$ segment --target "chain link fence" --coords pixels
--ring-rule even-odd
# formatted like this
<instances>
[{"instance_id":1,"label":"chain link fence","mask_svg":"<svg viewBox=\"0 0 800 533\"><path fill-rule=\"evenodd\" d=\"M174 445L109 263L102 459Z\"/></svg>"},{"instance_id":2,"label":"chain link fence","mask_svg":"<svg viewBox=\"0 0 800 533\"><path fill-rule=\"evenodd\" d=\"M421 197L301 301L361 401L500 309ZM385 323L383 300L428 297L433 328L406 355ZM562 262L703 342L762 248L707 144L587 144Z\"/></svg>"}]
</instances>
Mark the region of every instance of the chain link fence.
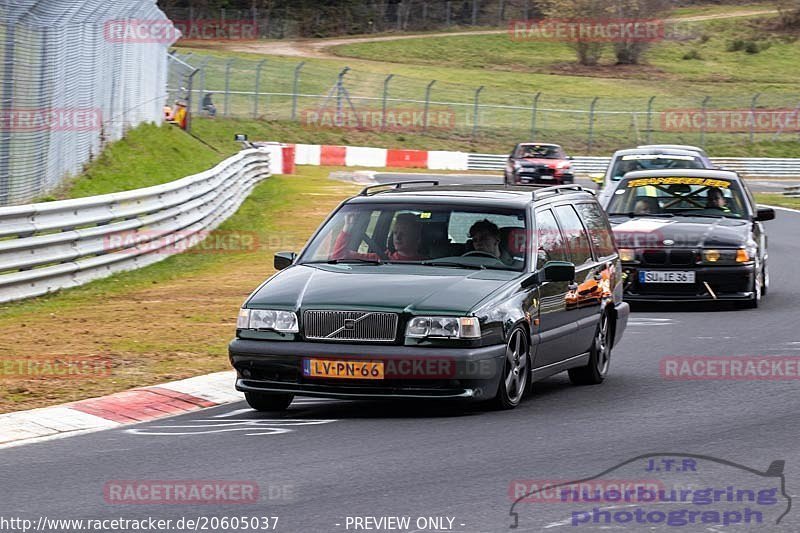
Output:
<instances>
[{"instance_id":1,"label":"chain link fence","mask_svg":"<svg viewBox=\"0 0 800 533\"><path fill-rule=\"evenodd\" d=\"M167 48L176 40L177 34L155 39L136 32L134 25L171 25L152 0L120 0L113 2L102 0L0 0L0 141L0 205L22 203L35 198L58 185L66 177L80 173L84 164L99 154L105 144L121 138L125 131L143 122L161 123L167 80Z\"/></svg>"},{"instance_id":2,"label":"chain link fence","mask_svg":"<svg viewBox=\"0 0 800 533\"><path fill-rule=\"evenodd\" d=\"M573 97L545 91L526 91L504 86L481 87L335 67L315 62L297 62L289 58L273 57L259 61L240 58L176 52L174 56L198 69L194 79L195 113L205 114L201 101L211 99L218 115L228 117L295 121L309 128L331 128L423 133L448 138L507 140L509 145L525 140L555 141L577 153L602 155L621 147L644 143L700 145L721 154L732 144L798 140L800 98L784 93L712 97L689 94L679 97Z\"/></svg>"}]
</instances>

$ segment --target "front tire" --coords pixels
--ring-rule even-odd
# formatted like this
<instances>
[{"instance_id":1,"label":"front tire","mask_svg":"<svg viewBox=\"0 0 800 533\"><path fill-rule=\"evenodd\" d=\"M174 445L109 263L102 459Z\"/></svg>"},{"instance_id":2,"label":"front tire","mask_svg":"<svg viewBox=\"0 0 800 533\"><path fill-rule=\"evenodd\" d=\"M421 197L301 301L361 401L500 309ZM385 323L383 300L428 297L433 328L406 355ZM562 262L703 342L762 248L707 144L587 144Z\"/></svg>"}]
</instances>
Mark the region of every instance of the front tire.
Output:
<instances>
[{"instance_id":1,"label":"front tire","mask_svg":"<svg viewBox=\"0 0 800 533\"><path fill-rule=\"evenodd\" d=\"M287 393L272 393L250 392L245 392L245 398L249 406L253 409L262 412L276 412L286 410L293 400L294 395Z\"/></svg>"},{"instance_id":2,"label":"front tire","mask_svg":"<svg viewBox=\"0 0 800 533\"><path fill-rule=\"evenodd\" d=\"M497 409L504 410L513 409L518 405L530 387L529 344L527 332L523 327L517 326L512 331L509 336L506 348L506 354L497 393L493 400L493 404Z\"/></svg>"},{"instance_id":3,"label":"front tire","mask_svg":"<svg viewBox=\"0 0 800 533\"><path fill-rule=\"evenodd\" d=\"M753 296L748 300L742 302L741 306L746 309L754 309L758 308L760 304L769 282L768 279L768 273L766 264L764 264L758 276L754 278L752 288Z\"/></svg>"},{"instance_id":4,"label":"front tire","mask_svg":"<svg viewBox=\"0 0 800 533\"><path fill-rule=\"evenodd\" d=\"M597 327L590 351L589 363L585 366L568 370L569 378L574 385L594 385L602 383L607 375L610 366L611 346L611 320L608 313L604 311L601 315L600 322Z\"/></svg>"}]
</instances>

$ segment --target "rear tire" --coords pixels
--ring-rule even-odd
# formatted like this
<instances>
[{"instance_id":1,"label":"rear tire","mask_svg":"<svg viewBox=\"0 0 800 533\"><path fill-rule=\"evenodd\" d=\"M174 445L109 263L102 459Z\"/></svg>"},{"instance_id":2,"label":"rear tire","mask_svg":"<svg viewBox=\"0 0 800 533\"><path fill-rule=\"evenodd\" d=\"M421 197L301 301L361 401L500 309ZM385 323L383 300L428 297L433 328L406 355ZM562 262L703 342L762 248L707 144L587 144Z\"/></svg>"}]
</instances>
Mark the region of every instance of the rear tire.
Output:
<instances>
[{"instance_id":1,"label":"rear tire","mask_svg":"<svg viewBox=\"0 0 800 533\"><path fill-rule=\"evenodd\" d=\"M610 366L611 348L611 336L612 328L611 319L608 312L603 311L598 324L590 351L590 356L587 365L583 367L573 368L568 370L569 379L573 385L594 385L602 383L607 375Z\"/></svg>"},{"instance_id":2,"label":"rear tire","mask_svg":"<svg viewBox=\"0 0 800 533\"><path fill-rule=\"evenodd\" d=\"M529 346L527 331L522 326L516 326L509 335L506 349L506 353L497 393L492 401L494 408L501 410L509 410L515 408L521 401L525 394L530 388L530 369Z\"/></svg>"},{"instance_id":3,"label":"rear tire","mask_svg":"<svg viewBox=\"0 0 800 533\"><path fill-rule=\"evenodd\" d=\"M272 393L250 392L245 392L245 398L249 406L253 409L262 412L276 412L286 410L293 400L294 395L287 393Z\"/></svg>"}]
</instances>

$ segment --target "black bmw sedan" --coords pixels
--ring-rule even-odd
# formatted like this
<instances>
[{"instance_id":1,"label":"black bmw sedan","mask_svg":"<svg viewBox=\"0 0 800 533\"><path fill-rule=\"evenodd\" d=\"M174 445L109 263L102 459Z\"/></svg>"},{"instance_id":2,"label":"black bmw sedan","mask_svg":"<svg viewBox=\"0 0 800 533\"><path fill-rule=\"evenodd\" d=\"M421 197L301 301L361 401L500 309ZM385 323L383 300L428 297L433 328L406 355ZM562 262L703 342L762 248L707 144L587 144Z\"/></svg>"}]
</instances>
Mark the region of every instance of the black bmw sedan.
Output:
<instances>
[{"instance_id":1,"label":"black bmw sedan","mask_svg":"<svg viewBox=\"0 0 800 533\"><path fill-rule=\"evenodd\" d=\"M734 300L749 308L757 307L769 287L767 239L762 222L773 219L775 215L773 208L759 208L744 181L734 172L716 170L688 169L632 172L614 184L602 200L611 222L623 265L624 292L626 301L671 301Z\"/></svg>"}]
</instances>

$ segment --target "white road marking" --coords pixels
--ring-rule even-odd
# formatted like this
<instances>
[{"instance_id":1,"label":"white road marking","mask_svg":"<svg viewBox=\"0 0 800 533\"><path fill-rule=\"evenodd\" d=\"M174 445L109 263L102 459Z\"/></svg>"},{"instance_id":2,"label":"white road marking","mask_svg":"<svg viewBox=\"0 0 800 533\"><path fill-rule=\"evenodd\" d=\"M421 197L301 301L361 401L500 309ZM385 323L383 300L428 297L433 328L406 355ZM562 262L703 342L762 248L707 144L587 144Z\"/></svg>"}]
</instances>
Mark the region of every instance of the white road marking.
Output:
<instances>
[{"instance_id":1,"label":"white road marking","mask_svg":"<svg viewBox=\"0 0 800 533\"><path fill-rule=\"evenodd\" d=\"M175 436L196 435L243 431L248 436L273 435L286 433L294 431L294 427L326 424L338 421L334 419L305 420L301 419L248 419L244 420L238 419L209 419L205 420L190 421L185 424L166 424L154 425L142 428L133 428L125 430L128 434L155 436Z\"/></svg>"}]
</instances>

